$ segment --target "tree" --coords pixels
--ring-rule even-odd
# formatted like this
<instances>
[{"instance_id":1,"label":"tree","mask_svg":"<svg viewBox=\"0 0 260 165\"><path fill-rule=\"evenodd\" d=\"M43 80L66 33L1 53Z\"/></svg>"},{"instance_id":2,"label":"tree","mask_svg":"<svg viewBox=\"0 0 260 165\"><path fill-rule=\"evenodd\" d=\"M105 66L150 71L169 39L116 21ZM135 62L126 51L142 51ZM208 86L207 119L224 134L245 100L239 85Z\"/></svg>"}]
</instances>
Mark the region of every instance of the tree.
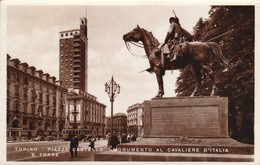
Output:
<instances>
[{"instance_id":1,"label":"tree","mask_svg":"<svg viewBox=\"0 0 260 165\"><path fill-rule=\"evenodd\" d=\"M210 16L208 20L204 20L200 18L194 28L194 35L196 40L203 41L207 41L215 37L214 42L219 43L225 56L229 62L229 68L228 72L223 72L223 67L219 64L213 61L212 60L211 64L217 75L217 85L218 89L217 94L220 96L228 97L229 101L229 130L231 137L240 141L248 143L254 143L254 39L254 24L255 20L254 15L254 6L212 6L209 12ZM180 71L181 73L176 82L177 88L175 92L180 96L190 95L194 88L195 84L195 75L190 66L188 66ZM203 80L201 88L197 95L209 95L211 90L210 79L203 73ZM224 33L226 35L219 36Z\"/></svg>"}]
</instances>

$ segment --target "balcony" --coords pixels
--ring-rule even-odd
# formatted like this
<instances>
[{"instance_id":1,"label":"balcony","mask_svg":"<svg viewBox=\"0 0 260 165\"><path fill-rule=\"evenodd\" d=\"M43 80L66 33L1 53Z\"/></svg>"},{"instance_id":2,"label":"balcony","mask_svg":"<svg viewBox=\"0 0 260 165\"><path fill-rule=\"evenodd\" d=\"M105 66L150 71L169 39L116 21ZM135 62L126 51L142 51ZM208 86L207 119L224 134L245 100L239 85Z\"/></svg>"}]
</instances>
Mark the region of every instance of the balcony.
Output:
<instances>
[{"instance_id":1,"label":"balcony","mask_svg":"<svg viewBox=\"0 0 260 165\"><path fill-rule=\"evenodd\" d=\"M77 48L75 47L80 47L81 45L77 43L73 44L74 47Z\"/></svg>"},{"instance_id":2,"label":"balcony","mask_svg":"<svg viewBox=\"0 0 260 165\"><path fill-rule=\"evenodd\" d=\"M79 59L74 59L73 62L76 63L80 63L82 61Z\"/></svg>"},{"instance_id":3,"label":"balcony","mask_svg":"<svg viewBox=\"0 0 260 165\"><path fill-rule=\"evenodd\" d=\"M73 40L74 42L81 41L81 39L79 38L74 38Z\"/></svg>"},{"instance_id":4,"label":"balcony","mask_svg":"<svg viewBox=\"0 0 260 165\"><path fill-rule=\"evenodd\" d=\"M73 84L77 84L81 82L80 80L75 80L74 79Z\"/></svg>"},{"instance_id":5,"label":"balcony","mask_svg":"<svg viewBox=\"0 0 260 165\"><path fill-rule=\"evenodd\" d=\"M79 54L74 54L73 57L75 58L79 57L80 59L81 55Z\"/></svg>"},{"instance_id":6,"label":"balcony","mask_svg":"<svg viewBox=\"0 0 260 165\"><path fill-rule=\"evenodd\" d=\"M79 75L73 75L73 78L81 78L81 76Z\"/></svg>"},{"instance_id":7,"label":"balcony","mask_svg":"<svg viewBox=\"0 0 260 165\"><path fill-rule=\"evenodd\" d=\"M81 52L81 50L76 48L77 49L72 50L75 52Z\"/></svg>"},{"instance_id":8,"label":"balcony","mask_svg":"<svg viewBox=\"0 0 260 165\"><path fill-rule=\"evenodd\" d=\"M73 72L76 73L80 73L81 72L80 69L74 69Z\"/></svg>"},{"instance_id":9,"label":"balcony","mask_svg":"<svg viewBox=\"0 0 260 165\"><path fill-rule=\"evenodd\" d=\"M82 66L80 65L73 65L73 68L80 68Z\"/></svg>"}]
</instances>

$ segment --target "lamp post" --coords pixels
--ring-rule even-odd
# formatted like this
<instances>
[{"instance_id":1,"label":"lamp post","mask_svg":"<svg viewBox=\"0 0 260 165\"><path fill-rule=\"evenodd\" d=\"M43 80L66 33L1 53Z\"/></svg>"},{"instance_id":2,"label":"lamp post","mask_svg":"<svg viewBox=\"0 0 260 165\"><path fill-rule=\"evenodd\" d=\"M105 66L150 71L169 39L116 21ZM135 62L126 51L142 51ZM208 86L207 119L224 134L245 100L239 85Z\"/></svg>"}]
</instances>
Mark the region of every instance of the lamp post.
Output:
<instances>
[{"instance_id":1,"label":"lamp post","mask_svg":"<svg viewBox=\"0 0 260 165\"><path fill-rule=\"evenodd\" d=\"M113 76L112 76L111 80L107 83L105 83L105 92L107 92L110 99L111 105L111 137L113 133L113 104L114 100L118 93L119 95L120 91L120 88L119 84L118 84L114 81Z\"/></svg>"}]
</instances>

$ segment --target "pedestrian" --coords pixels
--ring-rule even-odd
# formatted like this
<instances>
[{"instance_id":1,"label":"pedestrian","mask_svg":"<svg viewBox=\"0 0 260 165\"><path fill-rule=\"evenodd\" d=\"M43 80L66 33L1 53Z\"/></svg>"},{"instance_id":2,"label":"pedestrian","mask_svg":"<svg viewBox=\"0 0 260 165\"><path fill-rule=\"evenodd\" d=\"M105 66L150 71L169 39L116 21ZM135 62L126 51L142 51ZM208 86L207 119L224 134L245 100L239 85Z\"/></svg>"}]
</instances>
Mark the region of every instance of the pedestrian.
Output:
<instances>
[{"instance_id":1,"label":"pedestrian","mask_svg":"<svg viewBox=\"0 0 260 165\"><path fill-rule=\"evenodd\" d=\"M14 134L13 139L14 143L15 142L17 138L16 137Z\"/></svg>"},{"instance_id":2,"label":"pedestrian","mask_svg":"<svg viewBox=\"0 0 260 165\"><path fill-rule=\"evenodd\" d=\"M125 133L123 133L121 139L121 143L127 143L127 137Z\"/></svg>"},{"instance_id":3,"label":"pedestrian","mask_svg":"<svg viewBox=\"0 0 260 165\"><path fill-rule=\"evenodd\" d=\"M134 134L132 134L131 139L131 141L136 141L136 135Z\"/></svg>"},{"instance_id":4,"label":"pedestrian","mask_svg":"<svg viewBox=\"0 0 260 165\"><path fill-rule=\"evenodd\" d=\"M130 140L131 136L129 133L127 137L127 142L130 142L131 138Z\"/></svg>"},{"instance_id":5,"label":"pedestrian","mask_svg":"<svg viewBox=\"0 0 260 165\"><path fill-rule=\"evenodd\" d=\"M79 142L77 136L73 136L70 142L70 148L71 158L73 158L74 157L74 153L76 158L78 156L77 153L77 149Z\"/></svg>"},{"instance_id":6,"label":"pedestrian","mask_svg":"<svg viewBox=\"0 0 260 165\"><path fill-rule=\"evenodd\" d=\"M111 135L109 133L107 136L107 149L109 149L111 145Z\"/></svg>"},{"instance_id":7,"label":"pedestrian","mask_svg":"<svg viewBox=\"0 0 260 165\"><path fill-rule=\"evenodd\" d=\"M119 134L118 136L118 144L121 144L122 140L121 136Z\"/></svg>"},{"instance_id":8,"label":"pedestrian","mask_svg":"<svg viewBox=\"0 0 260 165\"><path fill-rule=\"evenodd\" d=\"M94 150L96 151L95 148L95 144L96 138L92 135L91 139L90 137L90 141L91 153L93 149Z\"/></svg>"},{"instance_id":9,"label":"pedestrian","mask_svg":"<svg viewBox=\"0 0 260 165\"><path fill-rule=\"evenodd\" d=\"M112 147L111 148L112 150L116 148L118 144L118 139L116 135L115 134L114 132L111 137L111 145Z\"/></svg>"}]
</instances>

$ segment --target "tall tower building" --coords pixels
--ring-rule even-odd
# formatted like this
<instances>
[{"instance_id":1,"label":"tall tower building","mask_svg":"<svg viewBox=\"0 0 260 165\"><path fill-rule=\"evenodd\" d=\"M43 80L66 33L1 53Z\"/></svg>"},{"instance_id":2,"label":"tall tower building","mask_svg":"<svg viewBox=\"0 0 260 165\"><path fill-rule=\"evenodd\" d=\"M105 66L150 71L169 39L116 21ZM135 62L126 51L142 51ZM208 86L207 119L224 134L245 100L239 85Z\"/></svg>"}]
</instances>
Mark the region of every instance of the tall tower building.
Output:
<instances>
[{"instance_id":1,"label":"tall tower building","mask_svg":"<svg viewBox=\"0 0 260 165\"><path fill-rule=\"evenodd\" d=\"M59 48L60 56L60 69L59 67L60 73L60 80L62 81L63 87L69 89L67 88L79 89L79 90L87 92L88 83L88 47L87 24L87 20L85 17L81 17L83 18L80 18L80 29L78 29L63 31L59 32L60 37L59 38L60 50Z\"/></svg>"},{"instance_id":2,"label":"tall tower building","mask_svg":"<svg viewBox=\"0 0 260 165\"><path fill-rule=\"evenodd\" d=\"M106 106L98 101L96 97L88 93L88 44L87 23L87 19L83 16L80 20L80 25L79 29L68 30L59 32L60 56L60 79L62 82L62 87L68 89L68 91L65 105L66 113L66 118L65 127L62 134L64 139L68 139L75 135L82 137L82 135L104 135L104 128L105 110Z\"/></svg>"}]
</instances>

